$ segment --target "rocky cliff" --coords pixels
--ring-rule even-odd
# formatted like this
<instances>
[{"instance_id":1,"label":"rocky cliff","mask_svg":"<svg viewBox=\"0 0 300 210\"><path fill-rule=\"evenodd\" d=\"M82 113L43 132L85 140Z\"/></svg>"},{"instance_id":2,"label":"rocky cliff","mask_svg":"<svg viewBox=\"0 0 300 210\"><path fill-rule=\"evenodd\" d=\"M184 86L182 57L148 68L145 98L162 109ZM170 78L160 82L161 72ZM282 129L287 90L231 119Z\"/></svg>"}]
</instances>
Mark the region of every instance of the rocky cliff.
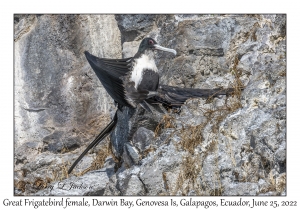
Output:
<instances>
[{"instance_id":1,"label":"rocky cliff","mask_svg":"<svg viewBox=\"0 0 300 210\"><path fill-rule=\"evenodd\" d=\"M15 150L14 154L15 172L15 195L286 195L286 15L14 15L15 114ZM114 133L90 152L79 164L71 174L67 176L67 169L83 150L86 145L106 126L116 109L115 105L94 74L83 54L85 50L100 57L117 58L134 56L140 42L145 37L152 37L162 46L175 49L178 53L175 58L159 51L156 55L160 78L160 83L180 87L201 88L232 87L236 89L232 95L200 99L190 99L179 109L155 116L150 115L142 109L120 113L122 120ZM124 144L122 158L118 160L112 152L114 144L108 143L119 140L126 122L134 127Z\"/></svg>"}]
</instances>

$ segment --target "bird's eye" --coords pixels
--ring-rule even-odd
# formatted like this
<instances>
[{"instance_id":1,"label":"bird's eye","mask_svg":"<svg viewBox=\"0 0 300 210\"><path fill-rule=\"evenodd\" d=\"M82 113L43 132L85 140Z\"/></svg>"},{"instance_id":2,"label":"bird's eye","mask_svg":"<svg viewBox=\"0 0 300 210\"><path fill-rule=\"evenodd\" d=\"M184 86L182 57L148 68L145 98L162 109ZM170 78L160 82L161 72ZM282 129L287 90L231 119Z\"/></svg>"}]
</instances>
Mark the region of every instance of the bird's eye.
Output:
<instances>
[{"instance_id":1,"label":"bird's eye","mask_svg":"<svg viewBox=\"0 0 300 210\"><path fill-rule=\"evenodd\" d=\"M148 41L149 45L153 45L154 44L153 40L150 40Z\"/></svg>"}]
</instances>

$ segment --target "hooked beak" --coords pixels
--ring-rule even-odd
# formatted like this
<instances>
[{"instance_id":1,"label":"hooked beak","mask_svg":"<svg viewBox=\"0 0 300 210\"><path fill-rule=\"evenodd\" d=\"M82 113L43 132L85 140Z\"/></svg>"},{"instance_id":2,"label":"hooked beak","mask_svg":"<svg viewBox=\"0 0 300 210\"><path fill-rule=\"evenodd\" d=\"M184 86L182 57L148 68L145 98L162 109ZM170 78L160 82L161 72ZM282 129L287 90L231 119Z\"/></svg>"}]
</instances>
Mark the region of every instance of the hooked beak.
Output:
<instances>
[{"instance_id":1,"label":"hooked beak","mask_svg":"<svg viewBox=\"0 0 300 210\"><path fill-rule=\"evenodd\" d=\"M160 50L173 53L176 57L177 52L176 51L176 50L168 48L163 47L157 44L153 45L155 50Z\"/></svg>"}]
</instances>

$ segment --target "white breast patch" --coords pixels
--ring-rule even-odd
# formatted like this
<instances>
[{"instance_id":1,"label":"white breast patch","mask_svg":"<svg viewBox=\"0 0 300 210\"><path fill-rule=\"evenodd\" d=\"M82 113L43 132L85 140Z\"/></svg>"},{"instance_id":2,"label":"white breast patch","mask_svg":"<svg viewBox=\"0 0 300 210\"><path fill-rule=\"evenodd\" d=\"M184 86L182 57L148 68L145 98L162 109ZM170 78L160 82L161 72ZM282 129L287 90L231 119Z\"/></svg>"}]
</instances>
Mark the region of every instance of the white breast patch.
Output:
<instances>
[{"instance_id":1,"label":"white breast patch","mask_svg":"<svg viewBox=\"0 0 300 210\"><path fill-rule=\"evenodd\" d=\"M146 54L143 54L140 58L136 60L135 64L132 71L130 80L134 82L135 82L135 87L137 90L137 86L141 83L142 79L143 71L147 69L150 69L156 72L158 71L153 57Z\"/></svg>"}]
</instances>

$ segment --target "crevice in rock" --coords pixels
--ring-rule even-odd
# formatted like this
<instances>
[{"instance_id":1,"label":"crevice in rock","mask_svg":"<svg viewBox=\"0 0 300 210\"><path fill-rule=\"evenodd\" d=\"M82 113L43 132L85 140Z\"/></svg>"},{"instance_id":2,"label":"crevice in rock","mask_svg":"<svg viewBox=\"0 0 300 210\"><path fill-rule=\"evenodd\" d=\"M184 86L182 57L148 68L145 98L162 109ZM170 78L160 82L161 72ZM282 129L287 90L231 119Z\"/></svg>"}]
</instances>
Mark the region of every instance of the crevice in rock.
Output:
<instances>
[{"instance_id":1,"label":"crevice in rock","mask_svg":"<svg viewBox=\"0 0 300 210\"><path fill-rule=\"evenodd\" d=\"M138 179L140 180L142 184L146 194L149 193L149 192L145 184L142 179L141 179L139 175L137 175Z\"/></svg>"},{"instance_id":2,"label":"crevice in rock","mask_svg":"<svg viewBox=\"0 0 300 210\"><path fill-rule=\"evenodd\" d=\"M40 112L46 110L46 108L24 108L24 110L31 112Z\"/></svg>"}]
</instances>

